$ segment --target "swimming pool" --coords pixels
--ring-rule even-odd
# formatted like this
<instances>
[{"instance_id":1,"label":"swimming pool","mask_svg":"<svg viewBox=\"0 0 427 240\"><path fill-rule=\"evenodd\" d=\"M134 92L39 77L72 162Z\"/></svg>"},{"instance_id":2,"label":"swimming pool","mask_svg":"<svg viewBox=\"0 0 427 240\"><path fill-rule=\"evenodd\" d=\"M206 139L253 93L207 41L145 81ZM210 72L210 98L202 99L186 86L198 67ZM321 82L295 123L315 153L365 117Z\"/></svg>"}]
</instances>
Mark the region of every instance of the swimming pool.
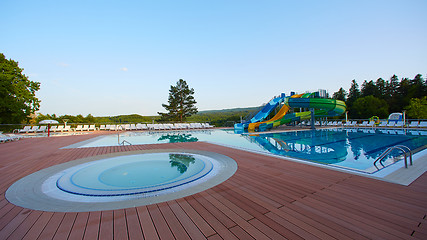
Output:
<instances>
[{"instance_id":1,"label":"swimming pool","mask_svg":"<svg viewBox=\"0 0 427 240\"><path fill-rule=\"evenodd\" d=\"M163 132L128 132L115 135L103 136L68 147L85 147L114 146L120 143L131 144L147 144L181 142L191 142L202 141L253 151L297 159L369 174L375 173L382 169L374 166L374 161L388 148L398 144L407 146L412 150L418 151L427 147L427 131L396 129L360 129L332 128L328 129L296 131L274 133L250 134L235 134L234 131L226 130L175 131ZM401 155L399 151L393 150L383 163L386 167L392 165L397 161L396 156Z\"/></svg>"},{"instance_id":2,"label":"swimming pool","mask_svg":"<svg viewBox=\"0 0 427 240\"><path fill-rule=\"evenodd\" d=\"M160 149L162 150L145 150L115 153L90 157L76 160L46 168L20 179L10 186L6 192L5 196L8 201L19 206L36 210L62 212L82 212L119 209L163 202L191 195L203 191L219 184L231 177L237 171L237 163L232 159L226 156L212 152L192 150L188 149L174 150Z\"/></svg>"}]
</instances>

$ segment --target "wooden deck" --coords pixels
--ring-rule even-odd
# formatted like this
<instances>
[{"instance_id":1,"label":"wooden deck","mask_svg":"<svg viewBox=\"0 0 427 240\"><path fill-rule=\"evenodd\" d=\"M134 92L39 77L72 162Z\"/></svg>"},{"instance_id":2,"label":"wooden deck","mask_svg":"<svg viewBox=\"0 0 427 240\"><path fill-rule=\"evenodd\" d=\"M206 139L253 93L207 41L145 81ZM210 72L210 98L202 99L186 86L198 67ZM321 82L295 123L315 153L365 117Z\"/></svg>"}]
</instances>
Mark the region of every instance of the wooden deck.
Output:
<instances>
[{"instance_id":1,"label":"wooden deck","mask_svg":"<svg viewBox=\"0 0 427 240\"><path fill-rule=\"evenodd\" d=\"M201 142L172 144L142 145L77 149L59 149L65 146L93 137L93 135L26 139L0 145L0 239L174 239L347 239L427 239L427 172L408 186L404 186L334 171ZM223 183L203 192L172 201L151 205L111 211L67 213L36 211L15 206L7 201L4 194L8 187L17 180L31 173L53 165L85 157L114 152L163 148L173 148L211 151L226 155L236 160L239 166L236 174Z\"/></svg>"}]
</instances>

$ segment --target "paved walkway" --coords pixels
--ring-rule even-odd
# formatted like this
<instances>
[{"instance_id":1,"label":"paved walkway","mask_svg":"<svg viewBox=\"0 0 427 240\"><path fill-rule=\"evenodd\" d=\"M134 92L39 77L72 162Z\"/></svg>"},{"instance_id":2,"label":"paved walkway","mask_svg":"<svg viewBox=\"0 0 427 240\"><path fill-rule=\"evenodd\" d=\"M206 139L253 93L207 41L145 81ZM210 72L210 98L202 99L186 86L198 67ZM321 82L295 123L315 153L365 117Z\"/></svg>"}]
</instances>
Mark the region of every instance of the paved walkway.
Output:
<instances>
[{"instance_id":1,"label":"paved walkway","mask_svg":"<svg viewBox=\"0 0 427 240\"><path fill-rule=\"evenodd\" d=\"M266 156L201 142L188 143L141 145L76 149L59 149L65 146L94 137L96 134L89 135L23 139L16 142L0 144L0 239L175 239L415 239L427 239L427 174L425 173L408 186L400 185ZM8 187L17 180L38 170L57 164L85 157L115 152L150 149L172 149L170 148L210 151L226 155L234 159L238 164L238 170L230 179L210 189L187 197L157 204L110 211L67 213L37 211L23 208L11 204L5 199L4 194Z\"/></svg>"}]
</instances>

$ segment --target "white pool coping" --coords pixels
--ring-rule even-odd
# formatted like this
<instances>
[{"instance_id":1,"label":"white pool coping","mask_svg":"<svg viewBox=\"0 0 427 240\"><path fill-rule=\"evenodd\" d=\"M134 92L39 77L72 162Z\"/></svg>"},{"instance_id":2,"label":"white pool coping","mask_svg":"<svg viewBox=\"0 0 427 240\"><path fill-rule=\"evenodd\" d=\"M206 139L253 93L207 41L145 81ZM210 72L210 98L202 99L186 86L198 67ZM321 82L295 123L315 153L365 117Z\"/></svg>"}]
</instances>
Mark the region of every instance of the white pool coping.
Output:
<instances>
[{"instance_id":1,"label":"white pool coping","mask_svg":"<svg viewBox=\"0 0 427 240\"><path fill-rule=\"evenodd\" d=\"M158 149L154 150L146 150L122 152L101 155L80 159L60 164L44 169L29 175L19 180L9 187L5 194L7 200L15 205L30 209L52 212L80 212L113 210L141 206L168 201L188 196L211 188L223 182L232 176L237 170L237 163L231 158L224 155L213 152L193 150L189 149ZM92 199L84 200L69 193L69 198L58 197L54 193L51 197L43 184L50 178L57 173L74 166L85 163L102 159L126 155L144 154L145 153L183 153L200 155L211 158L220 163L221 167L214 176L204 179L193 184L181 186L169 191L161 192L157 195L143 196L145 195L138 195L119 197L92 197ZM54 192L58 189L50 189Z\"/></svg>"}]
</instances>

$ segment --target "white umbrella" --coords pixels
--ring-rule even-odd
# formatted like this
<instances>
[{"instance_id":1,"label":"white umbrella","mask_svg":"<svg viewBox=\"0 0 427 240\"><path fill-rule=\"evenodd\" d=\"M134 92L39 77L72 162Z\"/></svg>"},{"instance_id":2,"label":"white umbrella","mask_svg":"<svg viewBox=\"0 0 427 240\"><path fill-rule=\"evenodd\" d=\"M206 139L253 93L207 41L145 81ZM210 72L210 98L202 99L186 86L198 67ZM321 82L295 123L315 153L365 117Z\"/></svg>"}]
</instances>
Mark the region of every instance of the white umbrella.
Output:
<instances>
[{"instance_id":1,"label":"white umbrella","mask_svg":"<svg viewBox=\"0 0 427 240\"><path fill-rule=\"evenodd\" d=\"M50 124L58 124L59 122L55 120L53 120L45 119L47 120L43 120L38 123L41 124L48 124L48 138L50 135Z\"/></svg>"},{"instance_id":2,"label":"white umbrella","mask_svg":"<svg viewBox=\"0 0 427 240\"><path fill-rule=\"evenodd\" d=\"M55 120L43 120L38 123L40 124L58 124L59 122Z\"/></svg>"}]
</instances>

